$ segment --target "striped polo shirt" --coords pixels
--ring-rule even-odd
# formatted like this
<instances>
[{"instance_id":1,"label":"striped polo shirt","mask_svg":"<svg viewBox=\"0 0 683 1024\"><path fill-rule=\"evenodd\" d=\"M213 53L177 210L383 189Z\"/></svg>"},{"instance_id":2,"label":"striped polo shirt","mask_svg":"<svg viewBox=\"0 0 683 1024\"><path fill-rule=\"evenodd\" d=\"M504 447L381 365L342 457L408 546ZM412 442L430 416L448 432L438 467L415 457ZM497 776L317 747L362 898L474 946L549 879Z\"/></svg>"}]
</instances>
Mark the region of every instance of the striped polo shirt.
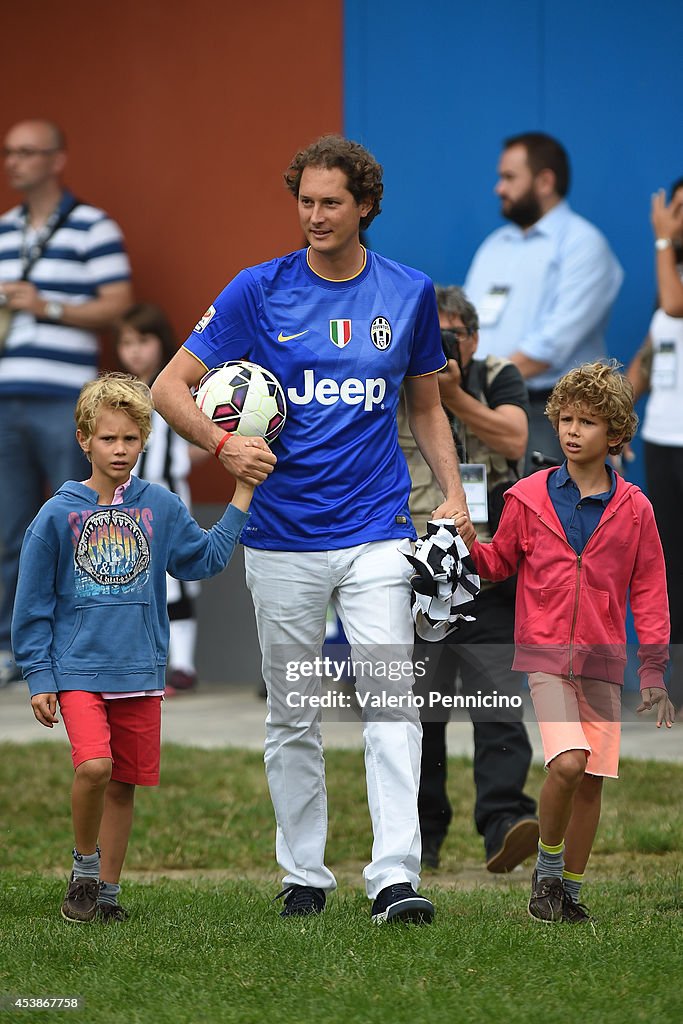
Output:
<instances>
[{"instance_id":1,"label":"striped polo shirt","mask_svg":"<svg viewBox=\"0 0 683 1024\"><path fill-rule=\"evenodd\" d=\"M22 311L15 313L0 359L0 396L24 396L75 397L85 383L96 375L98 363L98 339L95 332L39 319ZM30 271L29 280L38 288L41 298L71 304L82 304L95 299L101 286L130 279L130 267L120 228L103 211L84 203L78 203L48 242L43 254ZM40 234L26 225L27 215L25 206L17 206L0 217L0 282L19 281L22 275L22 254L39 240ZM73 201L71 194L64 191L60 208Z\"/></svg>"}]
</instances>

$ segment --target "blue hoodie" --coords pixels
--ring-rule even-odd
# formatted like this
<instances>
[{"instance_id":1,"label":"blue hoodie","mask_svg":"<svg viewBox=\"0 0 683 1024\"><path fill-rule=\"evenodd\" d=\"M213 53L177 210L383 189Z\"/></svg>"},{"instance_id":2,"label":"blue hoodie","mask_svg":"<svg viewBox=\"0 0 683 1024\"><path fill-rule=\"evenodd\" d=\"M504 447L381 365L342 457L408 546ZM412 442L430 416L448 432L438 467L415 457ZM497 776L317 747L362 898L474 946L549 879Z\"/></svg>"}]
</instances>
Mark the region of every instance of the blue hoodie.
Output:
<instances>
[{"instance_id":1,"label":"blue hoodie","mask_svg":"<svg viewBox=\"0 0 683 1024\"><path fill-rule=\"evenodd\" d=\"M121 505L97 505L98 493L83 484L68 480L42 508L26 532L22 548L12 627L12 643L16 661L28 682L31 695L70 689L97 692L126 692L163 689L169 638L165 572L185 581L215 576L227 565L248 516L231 504L210 531L203 530L194 520L179 497L159 485L133 477Z\"/></svg>"}]
</instances>

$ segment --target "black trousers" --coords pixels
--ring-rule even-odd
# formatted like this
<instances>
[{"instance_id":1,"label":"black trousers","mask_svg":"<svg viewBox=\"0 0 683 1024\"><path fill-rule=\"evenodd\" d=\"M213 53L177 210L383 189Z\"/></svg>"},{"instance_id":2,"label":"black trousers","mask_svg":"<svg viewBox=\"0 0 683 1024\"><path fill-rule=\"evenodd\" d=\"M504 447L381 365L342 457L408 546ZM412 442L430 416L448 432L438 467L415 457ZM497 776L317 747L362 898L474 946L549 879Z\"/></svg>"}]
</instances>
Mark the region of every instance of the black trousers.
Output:
<instances>
[{"instance_id":1,"label":"black trousers","mask_svg":"<svg viewBox=\"0 0 683 1024\"><path fill-rule=\"evenodd\" d=\"M416 638L414 657L416 664L428 656L426 675L416 679L415 692L426 699L421 713L423 732L422 764L418 806L422 835L440 842L446 835L453 814L447 792L447 765L446 732L448 714L438 706L428 709L430 691L453 695L458 669L462 680L462 695L475 697L490 694L520 696L522 674L512 671L514 612L514 582L509 581L480 593L475 603L476 621L464 624L442 643L430 644ZM494 710L469 707L468 711L474 730L475 825L487 845L496 838L496 831L503 820L536 813L536 802L524 792L532 752L520 708Z\"/></svg>"},{"instance_id":2,"label":"black trousers","mask_svg":"<svg viewBox=\"0 0 683 1024\"><path fill-rule=\"evenodd\" d=\"M652 503L665 557L671 629L671 672L669 686L671 699L678 710L683 704L683 542L681 538L681 510L683 506L683 447L662 446L646 442L644 446L646 465L647 493Z\"/></svg>"}]
</instances>

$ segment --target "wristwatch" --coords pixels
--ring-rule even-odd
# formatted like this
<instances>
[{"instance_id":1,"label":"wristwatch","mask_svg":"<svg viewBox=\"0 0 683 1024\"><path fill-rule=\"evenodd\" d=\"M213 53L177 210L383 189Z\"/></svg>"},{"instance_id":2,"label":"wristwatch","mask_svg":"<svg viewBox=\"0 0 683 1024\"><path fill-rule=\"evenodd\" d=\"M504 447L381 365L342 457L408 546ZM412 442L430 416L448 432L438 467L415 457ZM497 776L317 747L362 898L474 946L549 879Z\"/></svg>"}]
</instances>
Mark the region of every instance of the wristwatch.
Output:
<instances>
[{"instance_id":1,"label":"wristwatch","mask_svg":"<svg viewBox=\"0 0 683 1024\"><path fill-rule=\"evenodd\" d=\"M661 251L668 249L672 246L672 242L671 238L665 237L660 238L656 238L655 242L655 246L656 250Z\"/></svg>"},{"instance_id":2,"label":"wristwatch","mask_svg":"<svg viewBox=\"0 0 683 1024\"><path fill-rule=\"evenodd\" d=\"M64 306L60 301L50 300L45 303L45 317L52 321L60 321L62 318L64 310Z\"/></svg>"}]
</instances>

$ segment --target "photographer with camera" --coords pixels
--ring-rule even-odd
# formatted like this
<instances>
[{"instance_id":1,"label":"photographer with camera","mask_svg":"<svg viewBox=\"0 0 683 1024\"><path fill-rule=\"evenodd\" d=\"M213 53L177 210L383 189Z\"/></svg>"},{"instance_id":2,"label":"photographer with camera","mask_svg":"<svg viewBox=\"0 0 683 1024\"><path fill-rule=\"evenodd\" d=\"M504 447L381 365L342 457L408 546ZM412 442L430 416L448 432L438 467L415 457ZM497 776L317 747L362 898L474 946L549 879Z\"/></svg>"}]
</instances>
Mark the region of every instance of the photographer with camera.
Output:
<instances>
[{"instance_id":1,"label":"photographer with camera","mask_svg":"<svg viewBox=\"0 0 683 1024\"><path fill-rule=\"evenodd\" d=\"M528 395L519 369L503 357L474 358L478 342L478 313L459 286L435 287L447 365L438 375L440 394L458 448L463 481L476 480L481 494L468 494L468 504L480 538L490 539L501 515L504 491L522 475L528 435ZM495 873L510 871L527 857L536 854L538 835L535 802L523 791L532 755L520 708L467 707L474 729L475 824L484 841L487 869ZM463 695L519 694L521 674L511 672L514 619L514 580L498 584L483 583L474 610L477 620L463 623L441 643L425 645L416 635L415 659L424 658L428 646L427 674L416 683L415 692L453 694L459 670ZM446 790L447 767L446 744L447 713L440 704L430 709L427 699L422 710L423 746L419 804L423 866L438 867L440 850L453 814ZM413 481L409 509L419 535L426 533L426 523L441 500L438 486L411 437L403 406L399 411L399 437Z\"/></svg>"}]
</instances>

